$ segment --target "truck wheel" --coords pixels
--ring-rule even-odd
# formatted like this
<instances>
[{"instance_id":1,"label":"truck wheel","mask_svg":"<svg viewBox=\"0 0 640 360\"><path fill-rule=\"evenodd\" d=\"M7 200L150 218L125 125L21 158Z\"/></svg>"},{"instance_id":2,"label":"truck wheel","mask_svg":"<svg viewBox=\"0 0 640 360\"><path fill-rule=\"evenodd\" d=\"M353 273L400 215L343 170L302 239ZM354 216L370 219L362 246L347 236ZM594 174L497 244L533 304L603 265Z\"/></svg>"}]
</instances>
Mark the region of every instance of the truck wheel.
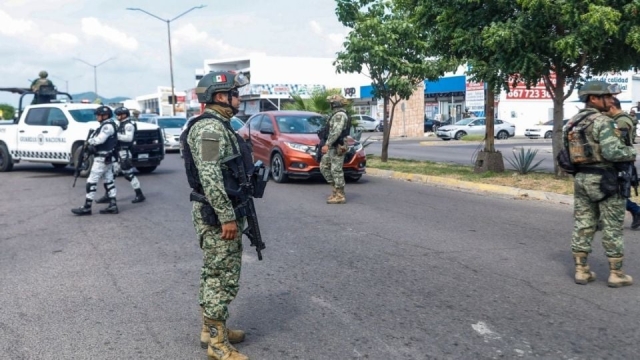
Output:
<instances>
[{"instance_id":1,"label":"truck wheel","mask_svg":"<svg viewBox=\"0 0 640 360\"><path fill-rule=\"evenodd\" d=\"M94 158L92 154L90 157L89 155L88 163L86 169L81 171L79 175L80 177L85 178L89 176L92 166ZM79 165L78 162L80 158L82 155L82 148L83 147L79 146L74 150L74 154L73 161L74 169Z\"/></svg>"},{"instance_id":2,"label":"truck wheel","mask_svg":"<svg viewBox=\"0 0 640 360\"><path fill-rule=\"evenodd\" d=\"M68 165L68 164L52 163L52 166L57 169L61 169L67 167Z\"/></svg>"},{"instance_id":3,"label":"truck wheel","mask_svg":"<svg viewBox=\"0 0 640 360\"><path fill-rule=\"evenodd\" d=\"M0 172L7 172L12 170L13 168L13 161L9 152L7 148L4 144L0 144Z\"/></svg>"},{"instance_id":4,"label":"truck wheel","mask_svg":"<svg viewBox=\"0 0 640 360\"><path fill-rule=\"evenodd\" d=\"M158 167L156 166L153 166L149 167L136 167L137 171L143 174L147 174L152 172Z\"/></svg>"}]
</instances>

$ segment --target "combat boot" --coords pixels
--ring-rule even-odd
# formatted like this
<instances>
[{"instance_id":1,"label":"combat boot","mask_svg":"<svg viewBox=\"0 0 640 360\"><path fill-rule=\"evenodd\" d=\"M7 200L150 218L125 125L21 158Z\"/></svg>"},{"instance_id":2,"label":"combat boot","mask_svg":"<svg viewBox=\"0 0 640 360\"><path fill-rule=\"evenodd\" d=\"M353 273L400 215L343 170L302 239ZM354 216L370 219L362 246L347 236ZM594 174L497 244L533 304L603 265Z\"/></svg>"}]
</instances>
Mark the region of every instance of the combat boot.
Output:
<instances>
[{"instance_id":1,"label":"combat boot","mask_svg":"<svg viewBox=\"0 0 640 360\"><path fill-rule=\"evenodd\" d=\"M227 335L228 339L231 344L235 344L243 342L245 339L245 332L241 330L233 330L227 328ZM200 336L200 344L203 349L207 349L210 339L210 333L208 328L205 323L205 318L203 314L203 324ZM232 346L233 350L236 348Z\"/></svg>"},{"instance_id":2,"label":"combat boot","mask_svg":"<svg viewBox=\"0 0 640 360\"><path fill-rule=\"evenodd\" d=\"M638 213L632 213L632 219L631 229L636 230L640 227L640 212L636 212Z\"/></svg>"},{"instance_id":3,"label":"combat boot","mask_svg":"<svg viewBox=\"0 0 640 360\"><path fill-rule=\"evenodd\" d=\"M332 198L327 200L328 205L329 204L344 204L346 203L346 199L344 191L344 188L335 188L336 195Z\"/></svg>"},{"instance_id":4,"label":"combat boot","mask_svg":"<svg viewBox=\"0 0 640 360\"><path fill-rule=\"evenodd\" d=\"M327 203L330 204L333 200L337 194L337 189L334 187L333 186L332 193L327 199Z\"/></svg>"},{"instance_id":5,"label":"combat boot","mask_svg":"<svg viewBox=\"0 0 640 360\"><path fill-rule=\"evenodd\" d=\"M108 207L99 211L101 215L102 214L117 214L119 213L115 198L110 198L110 202Z\"/></svg>"},{"instance_id":6,"label":"combat boot","mask_svg":"<svg viewBox=\"0 0 640 360\"><path fill-rule=\"evenodd\" d=\"M132 201L132 203L139 203L145 201L146 197L143 194L141 190L142 189L135 189L136 196L135 197Z\"/></svg>"},{"instance_id":7,"label":"combat boot","mask_svg":"<svg viewBox=\"0 0 640 360\"><path fill-rule=\"evenodd\" d=\"M616 288L625 286L629 286L633 284L633 280L631 276L624 274L622 270L623 261L623 257L618 258L608 258L610 270L610 275L608 279L608 286Z\"/></svg>"},{"instance_id":8,"label":"combat boot","mask_svg":"<svg viewBox=\"0 0 640 360\"><path fill-rule=\"evenodd\" d=\"M584 252L574 252L573 255L575 262L576 271L575 276L575 283L578 284L584 285L596 279L596 275L594 272L590 271L590 267L587 263L588 253Z\"/></svg>"},{"instance_id":9,"label":"combat boot","mask_svg":"<svg viewBox=\"0 0 640 360\"><path fill-rule=\"evenodd\" d=\"M92 200L88 199L85 199L85 204L81 207L72 209L71 211L75 214L80 216L85 215L91 215L92 213L91 206L92 208Z\"/></svg>"},{"instance_id":10,"label":"combat boot","mask_svg":"<svg viewBox=\"0 0 640 360\"><path fill-rule=\"evenodd\" d=\"M242 354L229 343L228 334L224 321L218 321L204 317L204 323L209 330L209 335L210 337L207 350L207 354L210 359L221 360L249 360L249 358Z\"/></svg>"}]
</instances>

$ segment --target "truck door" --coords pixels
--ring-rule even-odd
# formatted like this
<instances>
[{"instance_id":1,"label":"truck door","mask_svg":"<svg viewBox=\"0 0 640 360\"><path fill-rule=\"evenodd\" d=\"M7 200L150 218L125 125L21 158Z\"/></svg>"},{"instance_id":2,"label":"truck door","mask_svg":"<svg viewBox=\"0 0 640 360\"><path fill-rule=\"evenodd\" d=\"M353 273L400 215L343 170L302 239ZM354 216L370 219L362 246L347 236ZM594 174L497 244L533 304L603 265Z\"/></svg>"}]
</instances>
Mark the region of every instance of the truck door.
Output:
<instances>
[{"instance_id":1,"label":"truck door","mask_svg":"<svg viewBox=\"0 0 640 360\"><path fill-rule=\"evenodd\" d=\"M60 109L47 107L30 108L27 113L24 121L19 128L18 145L19 155L26 160L32 160L58 162L62 160L68 160L70 155L66 151L66 143L65 130L68 126L68 122L65 115Z\"/></svg>"}]
</instances>

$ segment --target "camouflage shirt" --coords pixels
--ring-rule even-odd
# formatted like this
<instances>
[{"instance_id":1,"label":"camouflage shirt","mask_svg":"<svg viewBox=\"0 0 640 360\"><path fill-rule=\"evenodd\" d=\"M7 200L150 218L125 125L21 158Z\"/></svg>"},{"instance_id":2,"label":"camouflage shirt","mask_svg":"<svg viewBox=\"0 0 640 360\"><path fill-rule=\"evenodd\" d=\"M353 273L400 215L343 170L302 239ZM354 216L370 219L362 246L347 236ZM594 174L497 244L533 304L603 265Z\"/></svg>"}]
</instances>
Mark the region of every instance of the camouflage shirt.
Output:
<instances>
[{"instance_id":1,"label":"camouflage shirt","mask_svg":"<svg viewBox=\"0 0 640 360\"><path fill-rule=\"evenodd\" d=\"M345 111L341 109L336 110L331 116L328 121L330 122L329 127L329 134L326 143L330 145L335 143L339 138L342 132L346 127L349 120L347 115Z\"/></svg>"},{"instance_id":2,"label":"camouflage shirt","mask_svg":"<svg viewBox=\"0 0 640 360\"><path fill-rule=\"evenodd\" d=\"M568 147L567 138L567 131L574 123L580 119L584 122L593 121L591 125L587 127L585 131L587 139L591 146L597 158L603 159L600 163L594 165L601 167L611 167L613 162L619 162L634 161L636 156L636 150L631 146L627 146L621 138L620 130L617 127L616 123L609 117L601 113L597 109L591 108L584 108L570 120L565 128L563 137L565 149Z\"/></svg>"},{"instance_id":3,"label":"camouflage shirt","mask_svg":"<svg viewBox=\"0 0 640 360\"><path fill-rule=\"evenodd\" d=\"M623 138L626 144L633 144L633 132L635 128L633 121L625 112L621 112L616 115L613 118L617 125L617 126L621 131L623 135L626 135L626 139Z\"/></svg>"},{"instance_id":4,"label":"camouflage shirt","mask_svg":"<svg viewBox=\"0 0 640 360\"><path fill-rule=\"evenodd\" d=\"M219 119L206 118L199 120L191 129L188 135L187 140L192 153L194 163L197 167L205 196L213 208L221 223L236 220L233 205L224 189L222 170L226 168L225 161L233 155L232 141L238 149L238 144L235 136L228 131L220 121L229 122L231 116L227 117L223 110L216 107L203 110ZM200 216L200 203L194 201L194 216Z\"/></svg>"}]
</instances>

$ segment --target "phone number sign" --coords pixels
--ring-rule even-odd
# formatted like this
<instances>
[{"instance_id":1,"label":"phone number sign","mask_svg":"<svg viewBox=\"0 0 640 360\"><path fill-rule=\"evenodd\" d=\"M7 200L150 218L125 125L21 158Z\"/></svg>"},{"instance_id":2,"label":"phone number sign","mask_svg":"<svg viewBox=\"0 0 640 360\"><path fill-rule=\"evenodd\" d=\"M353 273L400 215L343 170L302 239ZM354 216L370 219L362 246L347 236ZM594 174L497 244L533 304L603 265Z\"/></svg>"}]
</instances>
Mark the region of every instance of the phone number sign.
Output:
<instances>
[{"instance_id":1,"label":"phone number sign","mask_svg":"<svg viewBox=\"0 0 640 360\"><path fill-rule=\"evenodd\" d=\"M543 100L552 99L551 95L545 88L537 87L533 87L529 89L525 87L516 87L507 93L507 99L530 100Z\"/></svg>"}]
</instances>

